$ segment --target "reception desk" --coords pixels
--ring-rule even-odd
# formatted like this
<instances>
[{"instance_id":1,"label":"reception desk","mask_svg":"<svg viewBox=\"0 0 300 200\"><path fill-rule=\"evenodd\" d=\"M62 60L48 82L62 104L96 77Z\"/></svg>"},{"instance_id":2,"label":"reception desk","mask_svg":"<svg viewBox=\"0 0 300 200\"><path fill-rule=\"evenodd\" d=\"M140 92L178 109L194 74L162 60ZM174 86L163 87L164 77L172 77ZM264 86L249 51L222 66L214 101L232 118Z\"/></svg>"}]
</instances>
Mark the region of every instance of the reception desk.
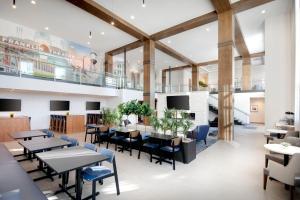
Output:
<instances>
[{"instance_id":1,"label":"reception desk","mask_svg":"<svg viewBox=\"0 0 300 200\"><path fill-rule=\"evenodd\" d=\"M66 115L66 133L69 134L74 133L85 132L85 125L84 120L85 122L85 116L83 115Z\"/></svg>"},{"instance_id":2,"label":"reception desk","mask_svg":"<svg viewBox=\"0 0 300 200\"><path fill-rule=\"evenodd\" d=\"M30 124L29 117L25 116L17 116L12 118L10 117L0 117L0 142L12 141L13 139L8 135L15 132L23 131L27 131L30 130Z\"/></svg>"}]
</instances>

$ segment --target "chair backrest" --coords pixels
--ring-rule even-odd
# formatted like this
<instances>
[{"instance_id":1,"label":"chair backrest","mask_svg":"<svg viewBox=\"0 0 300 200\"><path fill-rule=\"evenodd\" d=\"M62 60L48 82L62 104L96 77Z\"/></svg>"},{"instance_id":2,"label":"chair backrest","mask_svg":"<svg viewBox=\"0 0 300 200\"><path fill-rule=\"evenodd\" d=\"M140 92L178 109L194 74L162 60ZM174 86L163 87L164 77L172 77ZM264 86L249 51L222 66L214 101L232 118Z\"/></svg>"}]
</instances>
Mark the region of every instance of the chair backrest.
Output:
<instances>
[{"instance_id":1,"label":"chair backrest","mask_svg":"<svg viewBox=\"0 0 300 200\"><path fill-rule=\"evenodd\" d=\"M144 140L148 139L150 135L150 133L146 132L144 132L139 135L141 135L141 139Z\"/></svg>"},{"instance_id":2,"label":"chair backrest","mask_svg":"<svg viewBox=\"0 0 300 200\"><path fill-rule=\"evenodd\" d=\"M285 138L290 137L298 137L299 139L300 134L299 136L299 131L288 131L285 136Z\"/></svg>"},{"instance_id":3,"label":"chair backrest","mask_svg":"<svg viewBox=\"0 0 300 200\"><path fill-rule=\"evenodd\" d=\"M133 131L129 133L130 137L133 138L137 138L140 134L141 133L137 130L135 131Z\"/></svg>"},{"instance_id":4,"label":"chair backrest","mask_svg":"<svg viewBox=\"0 0 300 200\"><path fill-rule=\"evenodd\" d=\"M99 151L100 154L107 157L109 159L107 161L111 163L113 162L115 155L113 151L109 149L103 148L102 147Z\"/></svg>"},{"instance_id":5,"label":"chair backrest","mask_svg":"<svg viewBox=\"0 0 300 200\"><path fill-rule=\"evenodd\" d=\"M201 126L197 126L197 140L201 140L206 139L209 129L209 125L199 125Z\"/></svg>"},{"instance_id":6,"label":"chair backrest","mask_svg":"<svg viewBox=\"0 0 300 200\"><path fill-rule=\"evenodd\" d=\"M172 146L174 146L175 147L180 145L182 140L182 138L181 137L177 137L173 139L172 138L171 145Z\"/></svg>"},{"instance_id":7,"label":"chair backrest","mask_svg":"<svg viewBox=\"0 0 300 200\"><path fill-rule=\"evenodd\" d=\"M79 144L78 140L74 138L69 138L68 140L71 144L70 143L69 147L78 146Z\"/></svg>"},{"instance_id":8,"label":"chair backrest","mask_svg":"<svg viewBox=\"0 0 300 200\"><path fill-rule=\"evenodd\" d=\"M61 135L60 139L67 141L69 141L69 140L68 136L64 135Z\"/></svg>"},{"instance_id":9,"label":"chair backrest","mask_svg":"<svg viewBox=\"0 0 300 200\"><path fill-rule=\"evenodd\" d=\"M300 138L296 137L287 137L283 140L288 143L289 143L293 146L295 146L300 147Z\"/></svg>"},{"instance_id":10,"label":"chair backrest","mask_svg":"<svg viewBox=\"0 0 300 200\"><path fill-rule=\"evenodd\" d=\"M84 148L86 148L91 150L96 151L96 145L90 143L86 143L85 145L84 143Z\"/></svg>"},{"instance_id":11,"label":"chair backrest","mask_svg":"<svg viewBox=\"0 0 300 200\"><path fill-rule=\"evenodd\" d=\"M109 126L101 126L100 128L100 132L105 133L103 132L108 132L109 130Z\"/></svg>"}]
</instances>

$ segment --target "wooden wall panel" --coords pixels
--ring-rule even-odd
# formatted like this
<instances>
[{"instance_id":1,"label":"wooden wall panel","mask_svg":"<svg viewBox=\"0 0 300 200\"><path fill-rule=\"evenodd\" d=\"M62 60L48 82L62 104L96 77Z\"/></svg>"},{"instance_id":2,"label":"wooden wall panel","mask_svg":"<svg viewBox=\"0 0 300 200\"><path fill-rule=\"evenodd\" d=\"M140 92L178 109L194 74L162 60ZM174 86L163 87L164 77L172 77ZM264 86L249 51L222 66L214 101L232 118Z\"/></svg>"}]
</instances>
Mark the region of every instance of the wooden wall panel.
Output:
<instances>
[{"instance_id":1,"label":"wooden wall panel","mask_svg":"<svg viewBox=\"0 0 300 200\"><path fill-rule=\"evenodd\" d=\"M198 89L198 76L199 78L198 71L198 67L195 65L193 65L192 68L192 91L197 91Z\"/></svg>"},{"instance_id":2,"label":"wooden wall panel","mask_svg":"<svg viewBox=\"0 0 300 200\"><path fill-rule=\"evenodd\" d=\"M30 124L29 117L23 116L20 116L16 117L12 117L14 118L6 117L0 117L0 142L13 141L9 134L21 131L26 131L30 130Z\"/></svg>"},{"instance_id":3,"label":"wooden wall panel","mask_svg":"<svg viewBox=\"0 0 300 200\"><path fill-rule=\"evenodd\" d=\"M113 56L111 54L107 54L106 52L105 57L105 64L104 62L105 66L105 72L109 73L113 73Z\"/></svg>"},{"instance_id":4,"label":"wooden wall panel","mask_svg":"<svg viewBox=\"0 0 300 200\"><path fill-rule=\"evenodd\" d=\"M67 115L66 118L66 133L68 134L84 132L85 130L85 122L84 124L85 118L84 120L85 116L83 115Z\"/></svg>"}]
</instances>

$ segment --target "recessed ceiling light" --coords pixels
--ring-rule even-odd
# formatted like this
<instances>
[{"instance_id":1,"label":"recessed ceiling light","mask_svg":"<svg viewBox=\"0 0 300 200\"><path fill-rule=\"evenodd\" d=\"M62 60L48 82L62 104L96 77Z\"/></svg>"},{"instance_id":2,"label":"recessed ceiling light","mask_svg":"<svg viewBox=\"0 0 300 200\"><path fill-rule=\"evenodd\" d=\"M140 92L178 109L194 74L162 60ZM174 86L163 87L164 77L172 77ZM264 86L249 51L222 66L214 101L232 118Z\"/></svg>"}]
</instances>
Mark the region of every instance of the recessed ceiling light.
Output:
<instances>
[{"instance_id":1,"label":"recessed ceiling light","mask_svg":"<svg viewBox=\"0 0 300 200\"><path fill-rule=\"evenodd\" d=\"M15 9L17 8L16 3L16 2L17 1L13 0L12 8Z\"/></svg>"},{"instance_id":2,"label":"recessed ceiling light","mask_svg":"<svg viewBox=\"0 0 300 200\"><path fill-rule=\"evenodd\" d=\"M134 20L136 18L134 17L136 16L132 15L131 14L130 19Z\"/></svg>"},{"instance_id":3,"label":"recessed ceiling light","mask_svg":"<svg viewBox=\"0 0 300 200\"><path fill-rule=\"evenodd\" d=\"M111 25L115 26L113 25L115 25L114 21L111 21Z\"/></svg>"},{"instance_id":4,"label":"recessed ceiling light","mask_svg":"<svg viewBox=\"0 0 300 200\"><path fill-rule=\"evenodd\" d=\"M101 35L104 35L105 33L106 32L101 32Z\"/></svg>"},{"instance_id":5,"label":"recessed ceiling light","mask_svg":"<svg viewBox=\"0 0 300 200\"><path fill-rule=\"evenodd\" d=\"M266 13L266 10L262 10L261 13L264 14Z\"/></svg>"},{"instance_id":6,"label":"recessed ceiling light","mask_svg":"<svg viewBox=\"0 0 300 200\"><path fill-rule=\"evenodd\" d=\"M49 27L46 27L43 29L48 30L49 30Z\"/></svg>"},{"instance_id":7,"label":"recessed ceiling light","mask_svg":"<svg viewBox=\"0 0 300 200\"><path fill-rule=\"evenodd\" d=\"M36 5L36 1L35 0L31 0L31 4Z\"/></svg>"},{"instance_id":8,"label":"recessed ceiling light","mask_svg":"<svg viewBox=\"0 0 300 200\"><path fill-rule=\"evenodd\" d=\"M208 32L210 31L210 28L208 28L204 29Z\"/></svg>"},{"instance_id":9,"label":"recessed ceiling light","mask_svg":"<svg viewBox=\"0 0 300 200\"><path fill-rule=\"evenodd\" d=\"M168 40L167 43L170 44L171 42L171 40Z\"/></svg>"},{"instance_id":10,"label":"recessed ceiling light","mask_svg":"<svg viewBox=\"0 0 300 200\"><path fill-rule=\"evenodd\" d=\"M88 40L87 44L90 45L90 42Z\"/></svg>"}]
</instances>

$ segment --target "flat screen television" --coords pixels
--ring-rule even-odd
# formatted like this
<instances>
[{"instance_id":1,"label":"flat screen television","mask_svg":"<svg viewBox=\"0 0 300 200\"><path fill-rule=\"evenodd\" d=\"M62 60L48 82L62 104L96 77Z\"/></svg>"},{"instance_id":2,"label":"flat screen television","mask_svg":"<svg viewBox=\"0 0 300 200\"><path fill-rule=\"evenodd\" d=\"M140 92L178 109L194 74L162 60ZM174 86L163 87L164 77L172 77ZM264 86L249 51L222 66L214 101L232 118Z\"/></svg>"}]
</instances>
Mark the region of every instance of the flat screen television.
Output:
<instances>
[{"instance_id":1,"label":"flat screen television","mask_svg":"<svg viewBox=\"0 0 300 200\"><path fill-rule=\"evenodd\" d=\"M50 103L50 111L69 111L70 106L70 102L68 101L61 101L51 100Z\"/></svg>"},{"instance_id":2,"label":"flat screen television","mask_svg":"<svg viewBox=\"0 0 300 200\"><path fill-rule=\"evenodd\" d=\"M189 110L189 96L187 95L184 95L180 96L167 96L167 108L170 109L185 110Z\"/></svg>"},{"instance_id":3,"label":"flat screen television","mask_svg":"<svg viewBox=\"0 0 300 200\"><path fill-rule=\"evenodd\" d=\"M19 99L0 99L0 112L8 112L17 111L21 111L21 100Z\"/></svg>"},{"instance_id":4,"label":"flat screen television","mask_svg":"<svg viewBox=\"0 0 300 200\"><path fill-rule=\"evenodd\" d=\"M100 102L86 102L86 110L100 110Z\"/></svg>"}]
</instances>

